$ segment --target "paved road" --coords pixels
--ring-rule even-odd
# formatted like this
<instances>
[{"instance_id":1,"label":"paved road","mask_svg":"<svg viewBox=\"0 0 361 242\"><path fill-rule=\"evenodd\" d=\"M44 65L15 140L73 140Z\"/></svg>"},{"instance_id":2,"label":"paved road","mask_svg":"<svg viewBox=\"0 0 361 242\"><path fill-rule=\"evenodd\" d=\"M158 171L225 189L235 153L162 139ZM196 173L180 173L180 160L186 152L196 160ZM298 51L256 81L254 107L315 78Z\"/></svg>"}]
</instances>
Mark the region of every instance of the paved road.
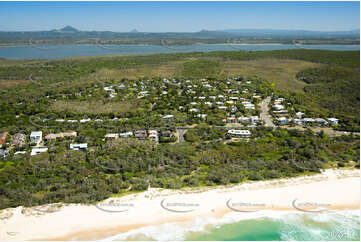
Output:
<instances>
[{"instance_id":1,"label":"paved road","mask_svg":"<svg viewBox=\"0 0 361 242\"><path fill-rule=\"evenodd\" d=\"M276 125L273 124L272 119L269 114L268 105L270 103L271 99L271 97L267 97L267 98L263 100L260 104L261 108L261 112L260 116L261 120L263 120L265 122L265 126L268 127L276 128Z\"/></svg>"}]
</instances>

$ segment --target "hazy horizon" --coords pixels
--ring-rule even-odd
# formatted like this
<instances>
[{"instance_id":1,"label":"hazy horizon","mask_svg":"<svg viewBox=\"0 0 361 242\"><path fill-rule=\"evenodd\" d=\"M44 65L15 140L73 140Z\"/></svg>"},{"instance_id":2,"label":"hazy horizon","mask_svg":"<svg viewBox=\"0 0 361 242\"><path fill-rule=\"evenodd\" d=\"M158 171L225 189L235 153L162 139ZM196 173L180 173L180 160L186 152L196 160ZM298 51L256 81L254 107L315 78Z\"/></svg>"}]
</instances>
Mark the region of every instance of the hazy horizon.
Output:
<instances>
[{"instance_id":1,"label":"hazy horizon","mask_svg":"<svg viewBox=\"0 0 361 242\"><path fill-rule=\"evenodd\" d=\"M83 31L99 31L128 32L136 28L139 32L197 32L203 29L212 31L217 30L248 29L326 31L347 31L360 29L360 2L354 2L51 2L0 2L0 31L43 31L63 28L68 25Z\"/></svg>"}]
</instances>

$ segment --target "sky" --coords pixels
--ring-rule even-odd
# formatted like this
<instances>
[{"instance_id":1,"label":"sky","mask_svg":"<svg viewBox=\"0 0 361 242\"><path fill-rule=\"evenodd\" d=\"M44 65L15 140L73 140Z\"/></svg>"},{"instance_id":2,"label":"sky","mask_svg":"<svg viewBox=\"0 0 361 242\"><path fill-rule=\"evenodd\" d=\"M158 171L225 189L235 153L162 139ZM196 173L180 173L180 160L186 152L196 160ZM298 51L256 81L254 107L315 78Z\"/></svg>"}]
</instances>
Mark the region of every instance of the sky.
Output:
<instances>
[{"instance_id":1,"label":"sky","mask_svg":"<svg viewBox=\"0 0 361 242\"><path fill-rule=\"evenodd\" d=\"M354 2L80 2L0 2L0 31L29 31L59 29L65 26L70 25L80 30L89 30L126 32L136 29L142 32L195 32L203 29L210 30L235 29L281 29L334 31L360 29L360 2Z\"/></svg>"}]
</instances>

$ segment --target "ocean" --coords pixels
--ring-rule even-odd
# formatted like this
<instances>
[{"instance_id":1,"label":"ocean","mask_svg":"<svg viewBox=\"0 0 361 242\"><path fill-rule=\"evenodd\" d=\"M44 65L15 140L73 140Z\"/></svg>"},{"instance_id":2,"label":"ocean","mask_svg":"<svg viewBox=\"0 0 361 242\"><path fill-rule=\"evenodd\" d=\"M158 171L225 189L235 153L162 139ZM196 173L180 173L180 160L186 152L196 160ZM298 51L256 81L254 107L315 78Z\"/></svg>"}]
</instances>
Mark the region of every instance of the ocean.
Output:
<instances>
[{"instance_id":1,"label":"ocean","mask_svg":"<svg viewBox=\"0 0 361 242\"><path fill-rule=\"evenodd\" d=\"M166 241L203 241L207 240L214 241L274 241L272 240L284 241L360 241L360 210L347 210L345 211L331 211L319 213L311 213L288 211L268 211L249 213L243 213L231 212L218 219L212 217L198 218L186 223L168 223L155 226L149 226L136 229L107 238L103 241L122 241L126 240L131 241L147 240Z\"/></svg>"},{"instance_id":2,"label":"ocean","mask_svg":"<svg viewBox=\"0 0 361 242\"><path fill-rule=\"evenodd\" d=\"M0 57L8 59L55 59L84 56L99 56L121 54L148 54L165 53L188 52L200 52L223 51L260 51L271 50L294 49L302 48L300 46L280 44L256 44L252 45L242 44L201 44L185 46L168 46L164 41L161 45L85 45L69 45L41 46L30 45L24 46L0 47ZM360 50L360 45L308 45L302 47L308 49L343 50Z\"/></svg>"}]
</instances>

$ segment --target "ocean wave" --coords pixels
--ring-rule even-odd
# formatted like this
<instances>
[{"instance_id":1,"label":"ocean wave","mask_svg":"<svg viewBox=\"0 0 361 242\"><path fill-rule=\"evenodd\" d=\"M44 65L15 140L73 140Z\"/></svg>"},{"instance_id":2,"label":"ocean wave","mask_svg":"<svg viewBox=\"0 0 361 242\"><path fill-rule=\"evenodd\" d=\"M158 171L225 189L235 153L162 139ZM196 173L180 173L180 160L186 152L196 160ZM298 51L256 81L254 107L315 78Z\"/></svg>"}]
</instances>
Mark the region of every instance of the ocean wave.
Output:
<instances>
[{"instance_id":1,"label":"ocean wave","mask_svg":"<svg viewBox=\"0 0 361 242\"><path fill-rule=\"evenodd\" d=\"M227 225L239 223L240 228L244 227L248 221L262 221L266 224L277 224L278 231L274 231L278 234L280 240L354 240L360 237L360 233L359 229L360 223L360 211L356 210L347 210L343 211L333 211L322 213L312 214L296 211L263 211L252 213L229 212L220 218L208 217L197 218L188 222L176 222L138 228L108 238L102 241L122 241L126 240L130 241L145 240L168 241L174 241L195 240L205 235L211 238L214 231L218 230L216 239L219 240L219 236L222 232L222 228ZM242 235L233 235L242 240ZM254 227L254 233L257 233L258 228ZM251 231L245 231L249 234Z\"/></svg>"}]
</instances>

